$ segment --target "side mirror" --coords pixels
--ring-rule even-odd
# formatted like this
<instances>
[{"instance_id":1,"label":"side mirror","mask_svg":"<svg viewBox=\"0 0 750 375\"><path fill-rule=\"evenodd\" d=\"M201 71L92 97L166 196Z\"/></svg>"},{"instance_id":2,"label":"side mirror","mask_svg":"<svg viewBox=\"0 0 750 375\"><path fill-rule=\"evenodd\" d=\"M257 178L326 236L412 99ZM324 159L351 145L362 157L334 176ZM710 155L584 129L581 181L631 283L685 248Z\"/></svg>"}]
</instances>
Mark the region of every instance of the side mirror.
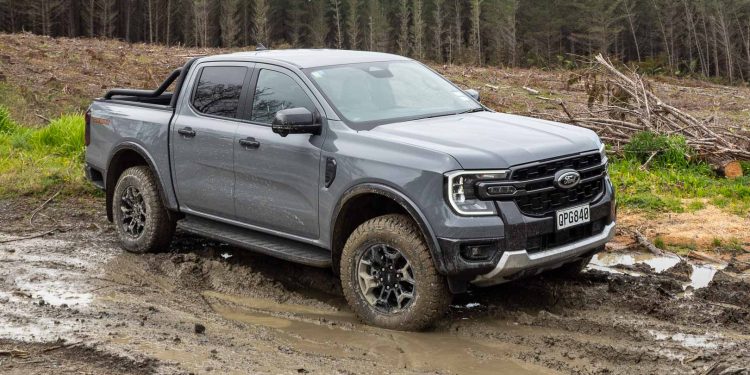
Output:
<instances>
[{"instance_id":1,"label":"side mirror","mask_svg":"<svg viewBox=\"0 0 750 375\"><path fill-rule=\"evenodd\" d=\"M322 127L319 121L316 121L316 115L306 108L302 107L298 107L296 108L290 108L278 111L272 123L272 131L284 137L290 134L312 134L319 135Z\"/></svg>"},{"instance_id":2,"label":"side mirror","mask_svg":"<svg viewBox=\"0 0 750 375\"><path fill-rule=\"evenodd\" d=\"M478 91L473 89L468 89L463 91L470 96L475 100L478 102L480 102L480 95Z\"/></svg>"}]
</instances>

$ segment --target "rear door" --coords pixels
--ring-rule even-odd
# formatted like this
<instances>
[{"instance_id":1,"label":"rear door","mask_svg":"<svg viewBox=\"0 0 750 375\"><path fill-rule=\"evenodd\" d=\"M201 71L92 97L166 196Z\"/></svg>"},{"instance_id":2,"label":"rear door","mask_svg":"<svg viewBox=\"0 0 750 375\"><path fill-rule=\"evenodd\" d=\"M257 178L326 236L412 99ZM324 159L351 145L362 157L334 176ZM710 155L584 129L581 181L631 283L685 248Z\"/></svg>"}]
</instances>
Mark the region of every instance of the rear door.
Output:
<instances>
[{"instance_id":1,"label":"rear door","mask_svg":"<svg viewBox=\"0 0 750 375\"><path fill-rule=\"evenodd\" d=\"M181 99L180 111L176 117L170 130L170 142L172 149L172 162L175 188L180 208L183 212L208 215L232 220L235 216L233 196L235 184L234 167L234 140L239 118L243 117L248 86L252 75L252 64L240 62L215 62L200 64L193 69L192 87L188 95Z\"/></svg>"},{"instance_id":2,"label":"rear door","mask_svg":"<svg viewBox=\"0 0 750 375\"><path fill-rule=\"evenodd\" d=\"M303 81L290 70L270 65L256 64L251 92L248 102L246 122L239 124L235 141L235 170L236 174L235 205L237 219L248 225L279 231L312 239L318 238L318 200L322 135L293 134L283 137L272 132L271 123L277 111L289 108L304 107L315 113L323 113L319 104Z\"/></svg>"}]
</instances>

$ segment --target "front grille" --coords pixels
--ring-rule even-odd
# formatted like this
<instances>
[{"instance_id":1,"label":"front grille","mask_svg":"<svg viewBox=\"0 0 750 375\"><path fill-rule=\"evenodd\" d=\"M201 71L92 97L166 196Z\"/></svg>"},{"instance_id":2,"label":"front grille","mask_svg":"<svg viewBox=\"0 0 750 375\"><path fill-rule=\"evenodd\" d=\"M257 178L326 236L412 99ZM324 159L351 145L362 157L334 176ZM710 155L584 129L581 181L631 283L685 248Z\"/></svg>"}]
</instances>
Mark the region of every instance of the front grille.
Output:
<instances>
[{"instance_id":1,"label":"front grille","mask_svg":"<svg viewBox=\"0 0 750 375\"><path fill-rule=\"evenodd\" d=\"M606 163L598 152L590 152L583 155L564 157L559 159L532 163L511 168L511 176L509 181L495 183L491 185L509 185L514 187L516 192L511 196L504 197L500 195L494 196L489 194L486 186L480 186L480 190L487 198L501 200L513 200L524 215L538 217L546 216L557 210L571 207L594 201L604 190L604 179L606 175ZM580 175L580 184L570 189L564 189L556 187L554 182L555 174L562 169L572 169L578 171Z\"/></svg>"},{"instance_id":2,"label":"front grille","mask_svg":"<svg viewBox=\"0 0 750 375\"><path fill-rule=\"evenodd\" d=\"M515 199L520 211L527 215L534 216L542 216L562 208L570 207L592 201L596 197L603 191L603 181L600 177L599 179L582 183L572 189L564 190L558 189L537 193L533 193L522 196Z\"/></svg>"},{"instance_id":3,"label":"front grille","mask_svg":"<svg viewBox=\"0 0 750 375\"><path fill-rule=\"evenodd\" d=\"M531 236L527 238L526 250L529 254L544 251L571 243L579 241L602 232L604 228L604 219L599 220L564 230L535 236Z\"/></svg>"},{"instance_id":4,"label":"front grille","mask_svg":"<svg viewBox=\"0 0 750 375\"><path fill-rule=\"evenodd\" d=\"M599 165L602 161L599 153L592 154L569 158L554 161L536 165L520 168L512 172L511 179L519 181L537 179L545 177L550 177L554 176L556 172L562 169L571 169L580 170Z\"/></svg>"}]
</instances>

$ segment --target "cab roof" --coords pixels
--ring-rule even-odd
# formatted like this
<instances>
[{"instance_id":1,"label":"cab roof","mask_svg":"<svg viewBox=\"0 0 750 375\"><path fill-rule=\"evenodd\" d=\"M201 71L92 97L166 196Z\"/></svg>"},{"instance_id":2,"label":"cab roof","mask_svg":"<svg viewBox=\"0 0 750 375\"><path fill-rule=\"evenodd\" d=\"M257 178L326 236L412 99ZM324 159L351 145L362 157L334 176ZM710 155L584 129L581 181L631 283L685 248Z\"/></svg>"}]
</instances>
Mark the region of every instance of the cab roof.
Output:
<instances>
[{"instance_id":1,"label":"cab roof","mask_svg":"<svg viewBox=\"0 0 750 375\"><path fill-rule=\"evenodd\" d=\"M410 59L397 55L375 52L331 49L285 49L283 50L268 50L241 52L212 56L201 59L204 61L216 61L239 60L253 62L271 62L275 61L287 63L303 69L335 65L360 63L386 61L406 61Z\"/></svg>"}]
</instances>

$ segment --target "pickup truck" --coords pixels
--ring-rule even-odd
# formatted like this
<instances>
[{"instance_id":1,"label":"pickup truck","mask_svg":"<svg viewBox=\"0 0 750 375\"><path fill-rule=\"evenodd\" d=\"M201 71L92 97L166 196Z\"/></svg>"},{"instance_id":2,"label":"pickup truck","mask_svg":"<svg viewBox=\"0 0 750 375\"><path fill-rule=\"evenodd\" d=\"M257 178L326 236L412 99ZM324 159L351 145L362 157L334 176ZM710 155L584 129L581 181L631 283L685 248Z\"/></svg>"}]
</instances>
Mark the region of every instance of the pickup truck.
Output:
<instances>
[{"instance_id":1,"label":"pickup truck","mask_svg":"<svg viewBox=\"0 0 750 375\"><path fill-rule=\"evenodd\" d=\"M115 89L93 102L86 114L86 175L91 182L106 192L106 211L125 250L137 253L167 250L176 228L271 256L316 267L331 267L340 279L345 297L357 316L366 323L390 329L417 330L427 328L444 314L454 295L474 286L489 286L552 270L569 274L579 273L614 234L616 207L604 146L595 132L574 126L495 112L480 104L478 91L463 90L423 64L401 56L370 52L331 50L267 50L194 58L175 71L155 91Z\"/></svg>"}]
</instances>

